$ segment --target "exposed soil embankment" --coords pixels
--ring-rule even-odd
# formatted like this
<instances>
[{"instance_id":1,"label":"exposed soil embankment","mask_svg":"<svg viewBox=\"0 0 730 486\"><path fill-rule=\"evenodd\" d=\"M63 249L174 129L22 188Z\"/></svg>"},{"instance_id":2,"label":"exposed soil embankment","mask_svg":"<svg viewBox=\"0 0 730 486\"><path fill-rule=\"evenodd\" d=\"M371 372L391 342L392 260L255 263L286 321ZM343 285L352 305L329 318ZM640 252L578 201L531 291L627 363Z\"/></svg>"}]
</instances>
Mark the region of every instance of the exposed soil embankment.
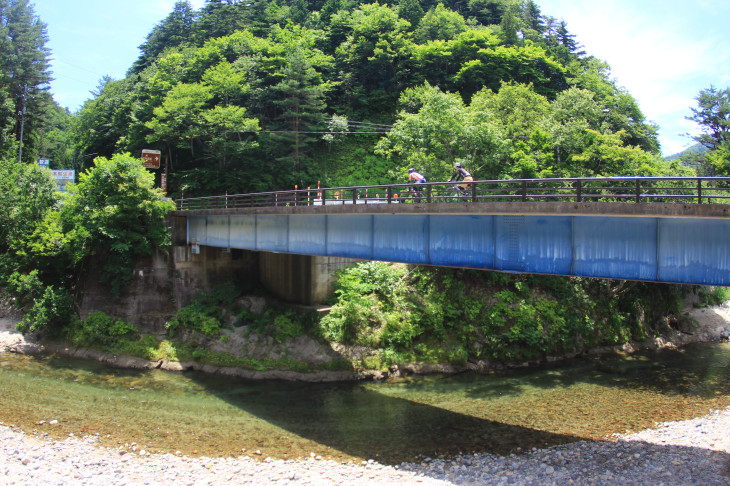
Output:
<instances>
[{"instance_id":1,"label":"exposed soil embankment","mask_svg":"<svg viewBox=\"0 0 730 486\"><path fill-rule=\"evenodd\" d=\"M513 363L509 364L486 362L469 363L465 365L404 363L392 367L389 373L372 370L358 372L346 371L318 371L309 373L281 370L254 370L230 367L220 367L194 362L183 362L163 360L152 361L136 357L116 355L97 350L81 348L62 343L38 341L34 336L25 336L15 329L20 317L18 312L3 306L0 310L0 352L13 352L23 354L54 354L98 361L111 366L138 369L162 369L170 371L197 371L251 379L277 379L294 381L325 382L379 379L410 374L456 373L466 371L483 371L488 369L518 367L541 364L537 362ZM681 330L675 330L663 336L618 346L594 348L582 353L577 353L567 356L548 357L546 361L551 362L580 355L597 356L618 353L629 353L645 349L657 349L679 347L692 343L717 341L730 339L730 302L722 306L686 309L684 315L686 323ZM334 357L355 358L368 350L337 345L327 346L304 336L278 344L269 342L267 346L259 346L263 353L268 353L268 357L275 359L285 352L308 362L324 362ZM225 331L229 336L225 342L217 341L210 346L217 352L231 352L239 344L240 333Z\"/></svg>"}]
</instances>

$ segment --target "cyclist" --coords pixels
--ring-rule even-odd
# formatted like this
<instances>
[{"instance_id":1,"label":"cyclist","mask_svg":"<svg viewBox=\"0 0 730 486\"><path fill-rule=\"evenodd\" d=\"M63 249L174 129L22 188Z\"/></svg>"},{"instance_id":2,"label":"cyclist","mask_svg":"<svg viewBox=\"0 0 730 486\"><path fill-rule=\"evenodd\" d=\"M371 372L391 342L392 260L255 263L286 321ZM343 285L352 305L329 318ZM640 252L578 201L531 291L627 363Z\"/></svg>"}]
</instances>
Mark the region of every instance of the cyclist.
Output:
<instances>
[{"instance_id":1,"label":"cyclist","mask_svg":"<svg viewBox=\"0 0 730 486\"><path fill-rule=\"evenodd\" d=\"M469 172L464 168L460 162L456 162L455 165L456 170L448 182L463 180L465 182L469 182L473 181L473 178ZM468 188L468 184L459 184L454 187L461 191L466 191Z\"/></svg>"},{"instance_id":2,"label":"cyclist","mask_svg":"<svg viewBox=\"0 0 730 486\"><path fill-rule=\"evenodd\" d=\"M413 183L417 199L421 198L422 187L419 187L419 184L425 184L427 181L425 177L413 168L408 169L409 177L408 175L409 183Z\"/></svg>"}]
</instances>

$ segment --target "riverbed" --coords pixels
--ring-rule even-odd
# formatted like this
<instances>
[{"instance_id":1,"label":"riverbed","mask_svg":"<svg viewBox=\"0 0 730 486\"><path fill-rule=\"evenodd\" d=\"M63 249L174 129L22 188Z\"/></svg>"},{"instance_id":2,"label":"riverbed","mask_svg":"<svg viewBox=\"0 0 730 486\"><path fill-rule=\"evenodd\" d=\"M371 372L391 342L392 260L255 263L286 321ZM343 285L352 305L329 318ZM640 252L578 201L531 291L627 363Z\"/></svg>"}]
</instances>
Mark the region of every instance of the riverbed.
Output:
<instances>
[{"instance_id":1,"label":"riverbed","mask_svg":"<svg viewBox=\"0 0 730 486\"><path fill-rule=\"evenodd\" d=\"M728 484L730 412L730 343L716 342L606 357L579 359L542 368L447 376L412 376L381 383L312 384L280 382L254 382L204 374L114 369L97 363L50 356L36 357L12 353L0 354L0 422L1 449L0 472L22 484L43 484L52 470L59 479L47 484L225 484L290 482L302 484L404 483L437 484L538 484L566 482L601 484Z\"/></svg>"}]
</instances>

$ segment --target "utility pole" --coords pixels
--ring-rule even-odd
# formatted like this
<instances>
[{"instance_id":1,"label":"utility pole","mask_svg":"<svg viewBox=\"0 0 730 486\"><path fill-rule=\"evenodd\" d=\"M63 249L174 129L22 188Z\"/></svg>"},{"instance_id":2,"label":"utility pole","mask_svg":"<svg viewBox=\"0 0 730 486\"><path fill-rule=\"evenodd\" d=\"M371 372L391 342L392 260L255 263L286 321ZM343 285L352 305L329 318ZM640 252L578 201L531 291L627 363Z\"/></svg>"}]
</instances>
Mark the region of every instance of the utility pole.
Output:
<instances>
[{"instance_id":1,"label":"utility pole","mask_svg":"<svg viewBox=\"0 0 730 486\"><path fill-rule=\"evenodd\" d=\"M23 134L24 130L24 117L26 113L27 84L25 84L23 93L22 98L22 108L19 114L21 118L20 134L19 157L19 162L22 163Z\"/></svg>"}]
</instances>

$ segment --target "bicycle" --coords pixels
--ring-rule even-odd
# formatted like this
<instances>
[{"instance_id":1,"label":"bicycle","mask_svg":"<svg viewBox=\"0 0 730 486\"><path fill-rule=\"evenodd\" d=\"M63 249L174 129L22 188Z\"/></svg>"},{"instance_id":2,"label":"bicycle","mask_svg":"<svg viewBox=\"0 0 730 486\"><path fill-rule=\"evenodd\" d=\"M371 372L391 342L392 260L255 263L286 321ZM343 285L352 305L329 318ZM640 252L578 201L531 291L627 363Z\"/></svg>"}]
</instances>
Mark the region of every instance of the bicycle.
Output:
<instances>
[{"instance_id":1,"label":"bicycle","mask_svg":"<svg viewBox=\"0 0 730 486\"><path fill-rule=\"evenodd\" d=\"M451 187L446 197L446 202L468 202L470 199L470 192L460 184L456 184Z\"/></svg>"},{"instance_id":2,"label":"bicycle","mask_svg":"<svg viewBox=\"0 0 730 486\"><path fill-rule=\"evenodd\" d=\"M423 193L423 188L419 188L414 186L408 187L408 199L413 202L417 203L423 201L427 197Z\"/></svg>"}]
</instances>

